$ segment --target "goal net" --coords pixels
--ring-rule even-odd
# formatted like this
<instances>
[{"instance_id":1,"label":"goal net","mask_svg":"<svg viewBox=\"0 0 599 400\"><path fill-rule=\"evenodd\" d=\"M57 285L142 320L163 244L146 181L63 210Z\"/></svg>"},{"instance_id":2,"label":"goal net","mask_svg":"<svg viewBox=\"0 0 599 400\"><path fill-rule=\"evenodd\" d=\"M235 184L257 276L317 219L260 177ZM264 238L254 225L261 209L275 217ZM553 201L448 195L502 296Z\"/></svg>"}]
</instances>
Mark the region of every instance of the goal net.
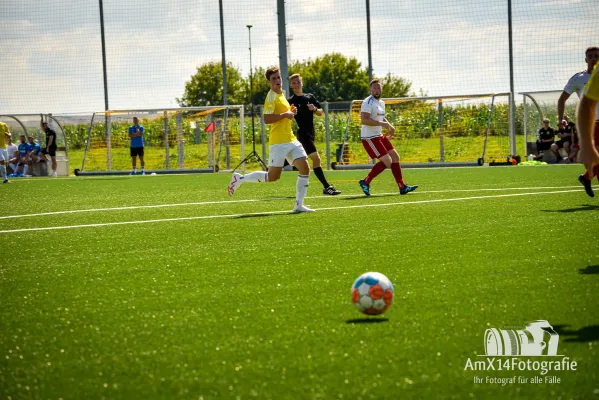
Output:
<instances>
[{"instance_id":1,"label":"goal net","mask_svg":"<svg viewBox=\"0 0 599 400\"><path fill-rule=\"evenodd\" d=\"M385 99L385 117L397 129L391 141L400 154L403 166L409 167L481 165L485 163L505 163L510 157L511 140L516 140L510 133L509 94L490 94L486 95L430 97L420 97ZM360 113L362 101L356 100L351 103L343 141L338 147L335 169L347 169L370 168L374 160L370 159L362 145L360 135L361 130Z\"/></svg>"},{"instance_id":2,"label":"goal net","mask_svg":"<svg viewBox=\"0 0 599 400\"><path fill-rule=\"evenodd\" d=\"M123 174L131 170L130 142L128 128L133 125L133 118L137 117L140 125L144 127L144 158L146 172L169 173L212 172L236 167L245 157L245 135L244 106L227 106L195 107L167 109L143 109L100 112L93 114L87 128L87 135L80 169L75 172L79 175L94 174Z\"/></svg>"}]
</instances>

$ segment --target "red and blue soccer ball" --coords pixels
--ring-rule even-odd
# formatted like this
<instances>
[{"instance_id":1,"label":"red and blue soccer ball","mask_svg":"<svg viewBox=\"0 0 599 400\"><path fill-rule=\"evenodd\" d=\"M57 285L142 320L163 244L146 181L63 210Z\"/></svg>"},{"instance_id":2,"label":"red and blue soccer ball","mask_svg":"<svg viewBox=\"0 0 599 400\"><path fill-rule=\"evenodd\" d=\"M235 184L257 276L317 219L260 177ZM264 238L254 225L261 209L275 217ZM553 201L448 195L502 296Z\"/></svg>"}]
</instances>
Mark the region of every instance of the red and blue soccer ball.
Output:
<instances>
[{"instance_id":1,"label":"red and blue soccer ball","mask_svg":"<svg viewBox=\"0 0 599 400\"><path fill-rule=\"evenodd\" d=\"M394 296L394 288L390 280L383 274L375 272L367 272L357 278L352 287L352 301L360 312L369 315L376 315L384 313L392 304Z\"/></svg>"}]
</instances>

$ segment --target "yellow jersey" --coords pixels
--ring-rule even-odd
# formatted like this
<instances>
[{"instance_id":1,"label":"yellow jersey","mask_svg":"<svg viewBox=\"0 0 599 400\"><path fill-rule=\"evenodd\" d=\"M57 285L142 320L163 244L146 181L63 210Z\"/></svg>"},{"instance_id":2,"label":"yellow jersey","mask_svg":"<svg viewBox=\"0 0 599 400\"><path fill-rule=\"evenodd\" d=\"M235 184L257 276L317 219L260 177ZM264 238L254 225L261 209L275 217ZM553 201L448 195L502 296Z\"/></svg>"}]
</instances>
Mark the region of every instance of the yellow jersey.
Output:
<instances>
[{"instance_id":1,"label":"yellow jersey","mask_svg":"<svg viewBox=\"0 0 599 400\"><path fill-rule=\"evenodd\" d=\"M8 127L4 122L0 122L0 148L6 148L6 133L10 133L10 131Z\"/></svg>"},{"instance_id":2,"label":"yellow jersey","mask_svg":"<svg viewBox=\"0 0 599 400\"><path fill-rule=\"evenodd\" d=\"M590 78L585 86L583 90L583 96L595 101L599 101L599 62L595 67Z\"/></svg>"},{"instance_id":3,"label":"yellow jersey","mask_svg":"<svg viewBox=\"0 0 599 400\"><path fill-rule=\"evenodd\" d=\"M269 125L271 126L269 142L270 145L280 144L292 142L296 139L292 131L292 120L285 118ZM266 98L264 106L264 114L281 114L290 110L290 106L286 98L283 93L277 93L272 90L270 90Z\"/></svg>"}]
</instances>

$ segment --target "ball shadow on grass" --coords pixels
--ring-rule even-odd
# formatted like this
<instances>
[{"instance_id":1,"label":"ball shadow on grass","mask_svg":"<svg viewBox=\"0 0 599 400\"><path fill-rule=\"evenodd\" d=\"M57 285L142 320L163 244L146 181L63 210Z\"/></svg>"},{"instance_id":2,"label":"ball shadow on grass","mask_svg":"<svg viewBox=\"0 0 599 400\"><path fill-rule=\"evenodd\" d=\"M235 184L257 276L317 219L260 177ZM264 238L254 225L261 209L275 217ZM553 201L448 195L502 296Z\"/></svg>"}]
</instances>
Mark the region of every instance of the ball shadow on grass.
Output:
<instances>
[{"instance_id":1,"label":"ball shadow on grass","mask_svg":"<svg viewBox=\"0 0 599 400\"><path fill-rule=\"evenodd\" d=\"M382 323L387 322L390 320L387 318L357 318L355 319L350 319L345 322L348 324L367 324Z\"/></svg>"}]
</instances>

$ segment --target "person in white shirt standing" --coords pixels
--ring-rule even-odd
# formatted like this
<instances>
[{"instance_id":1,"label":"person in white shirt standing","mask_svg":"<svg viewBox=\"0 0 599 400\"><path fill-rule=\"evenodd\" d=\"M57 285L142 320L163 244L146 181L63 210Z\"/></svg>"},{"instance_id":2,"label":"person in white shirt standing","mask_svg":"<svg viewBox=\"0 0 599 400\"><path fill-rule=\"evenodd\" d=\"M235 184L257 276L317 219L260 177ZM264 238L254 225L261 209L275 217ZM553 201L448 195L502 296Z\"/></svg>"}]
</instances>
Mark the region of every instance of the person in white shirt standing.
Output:
<instances>
[{"instance_id":1,"label":"person in white shirt standing","mask_svg":"<svg viewBox=\"0 0 599 400\"><path fill-rule=\"evenodd\" d=\"M382 92L382 85L379 80L375 79L370 82L370 96L365 99L362 103L361 110L361 122L362 126L361 135L362 143L370 158L379 160L371 170L365 179L359 181L359 184L366 196L370 196L370 184L372 180L387 168L390 168L397 184L399 188L400 194L404 195L417 189L418 185L410 186L405 184L402 174L399 155L390 141L382 132L383 128L387 130L391 138L395 134L395 128L385 118L385 106L384 101L380 99Z\"/></svg>"},{"instance_id":2,"label":"person in white shirt standing","mask_svg":"<svg viewBox=\"0 0 599 400\"><path fill-rule=\"evenodd\" d=\"M582 98L583 90L590 78L594 67L599 60L599 47L593 46L587 48L585 52L585 61L587 64L587 69L572 76L568 81L558 101L557 107L558 109L558 124L562 126L567 126L567 121L564 120L565 103L572 93L576 92L579 98ZM589 171L586 172L578 177L579 182L585 187L585 191L590 197L594 197ZM595 136L595 145L597 146L599 142L599 104L597 104L596 109L597 120L595 122L594 134Z\"/></svg>"}]
</instances>

